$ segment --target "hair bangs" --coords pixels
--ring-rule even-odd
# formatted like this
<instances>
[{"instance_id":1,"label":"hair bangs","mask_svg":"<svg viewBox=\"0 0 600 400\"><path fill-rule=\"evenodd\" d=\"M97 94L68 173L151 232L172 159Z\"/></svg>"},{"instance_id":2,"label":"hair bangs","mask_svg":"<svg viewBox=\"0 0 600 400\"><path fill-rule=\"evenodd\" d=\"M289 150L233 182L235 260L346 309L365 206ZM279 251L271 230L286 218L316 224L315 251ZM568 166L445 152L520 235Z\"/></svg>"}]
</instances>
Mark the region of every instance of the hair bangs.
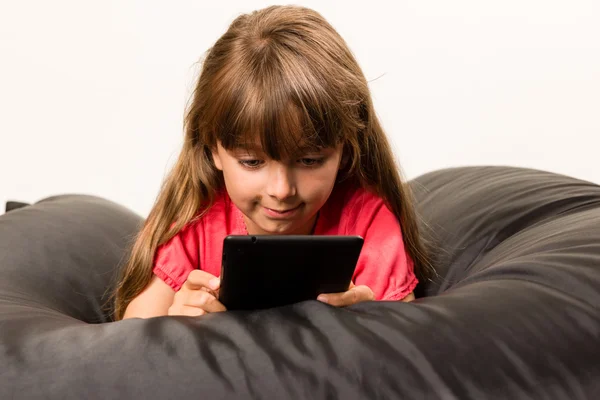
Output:
<instances>
[{"instance_id":1,"label":"hair bangs","mask_svg":"<svg viewBox=\"0 0 600 400\"><path fill-rule=\"evenodd\" d=\"M231 89L219 91L221 95L229 93L228 98L222 100L221 114L216 124L217 138L226 149L236 149L259 150L270 158L277 160L293 157L320 148L334 147L344 140L345 133L341 126L344 119L343 110L339 109L324 88L312 82L319 81L307 75L307 71L299 66L290 67L281 63L274 63L259 74L245 74L237 72L234 79L226 79ZM255 77L248 79L241 79L242 76Z\"/></svg>"}]
</instances>

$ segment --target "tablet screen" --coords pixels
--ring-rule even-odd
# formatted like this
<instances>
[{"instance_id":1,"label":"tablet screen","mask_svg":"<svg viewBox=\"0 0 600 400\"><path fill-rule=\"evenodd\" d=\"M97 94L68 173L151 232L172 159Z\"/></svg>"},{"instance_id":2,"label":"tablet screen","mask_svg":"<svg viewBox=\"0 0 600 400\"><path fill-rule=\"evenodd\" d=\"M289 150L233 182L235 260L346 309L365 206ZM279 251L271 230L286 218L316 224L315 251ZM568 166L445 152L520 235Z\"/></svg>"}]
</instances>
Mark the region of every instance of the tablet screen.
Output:
<instances>
[{"instance_id":1,"label":"tablet screen","mask_svg":"<svg viewBox=\"0 0 600 400\"><path fill-rule=\"evenodd\" d=\"M303 301L316 299L319 294L342 292L348 290L363 244L363 239L359 236L272 235L231 235L224 238L220 290L219 299L228 310L242 310L263 309L287 305Z\"/></svg>"}]
</instances>

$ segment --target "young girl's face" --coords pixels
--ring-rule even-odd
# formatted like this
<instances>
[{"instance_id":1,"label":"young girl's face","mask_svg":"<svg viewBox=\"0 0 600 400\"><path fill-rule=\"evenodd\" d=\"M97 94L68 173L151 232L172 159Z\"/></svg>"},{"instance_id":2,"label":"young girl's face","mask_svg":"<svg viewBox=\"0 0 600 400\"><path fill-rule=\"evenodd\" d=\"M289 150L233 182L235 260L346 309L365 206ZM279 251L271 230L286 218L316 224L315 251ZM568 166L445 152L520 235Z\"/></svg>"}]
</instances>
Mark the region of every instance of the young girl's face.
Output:
<instances>
[{"instance_id":1,"label":"young girl's face","mask_svg":"<svg viewBox=\"0 0 600 400\"><path fill-rule=\"evenodd\" d=\"M335 148L327 148L305 152L291 159L276 161L268 158L259 147L252 150L242 149L226 150L219 142L213 152L213 159L216 167L223 172L226 189L233 203L243 212L248 234L308 234L312 231L319 209L325 204L333 189L342 157L341 145Z\"/></svg>"}]
</instances>

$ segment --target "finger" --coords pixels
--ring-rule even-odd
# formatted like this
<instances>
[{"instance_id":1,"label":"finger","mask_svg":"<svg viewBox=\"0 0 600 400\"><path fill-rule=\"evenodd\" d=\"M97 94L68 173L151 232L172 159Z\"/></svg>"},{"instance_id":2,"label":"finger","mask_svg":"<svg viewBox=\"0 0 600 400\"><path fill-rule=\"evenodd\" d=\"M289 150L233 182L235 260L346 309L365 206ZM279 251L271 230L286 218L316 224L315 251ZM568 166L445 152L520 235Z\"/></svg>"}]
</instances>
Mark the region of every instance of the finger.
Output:
<instances>
[{"instance_id":1,"label":"finger","mask_svg":"<svg viewBox=\"0 0 600 400\"><path fill-rule=\"evenodd\" d=\"M318 298L318 300L337 307L343 307L352 305L360 302L374 300L374 295L371 289L366 286L362 285L360 286L355 286L346 292L321 295Z\"/></svg>"},{"instance_id":2,"label":"finger","mask_svg":"<svg viewBox=\"0 0 600 400\"><path fill-rule=\"evenodd\" d=\"M226 311L225 306L214 296L208 292L204 291L197 290L190 293L184 304L184 305L188 306L201 308L207 312L219 312Z\"/></svg>"},{"instance_id":3,"label":"finger","mask_svg":"<svg viewBox=\"0 0 600 400\"><path fill-rule=\"evenodd\" d=\"M209 298L214 298L218 299L219 295L219 290L215 291L206 287L204 287L191 289L187 286L185 286L175 294L174 303L179 304L185 304L193 306L200 306L208 301ZM209 297L204 297L206 295Z\"/></svg>"},{"instance_id":4,"label":"finger","mask_svg":"<svg viewBox=\"0 0 600 400\"><path fill-rule=\"evenodd\" d=\"M214 300L208 303L203 307L205 311L209 312L210 313L223 312L227 311L226 307L220 302L216 299L214 299Z\"/></svg>"},{"instance_id":5,"label":"finger","mask_svg":"<svg viewBox=\"0 0 600 400\"><path fill-rule=\"evenodd\" d=\"M209 273L205 271L201 270L193 270L189 274L185 283L183 284L189 289L200 289L204 287L214 290L217 290L220 286L220 279Z\"/></svg>"},{"instance_id":6,"label":"finger","mask_svg":"<svg viewBox=\"0 0 600 400\"><path fill-rule=\"evenodd\" d=\"M318 300L327 303L331 304L330 301L330 296L333 296L332 301L335 303L339 303L340 301L341 296L347 292L340 292L342 293L323 294L319 295L317 299ZM353 289L356 285L351 280L348 289L348 291Z\"/></svg>"},{"instance_id":7,"label":"finger","mask_svg":"<svg viewBox=\"0 0 600 400\"><path fill-rule=\"evenodd\" d=\"M204 287L199 290L205 291L209 293L213 296L218 299L219 298L219 294L220 290L219 289L215 290L213 290L209 288Z\"/></svg>"},{"instance_id":8,"label":"finger","mask_svg":"<svg viewBox=\"0 0 600 400\"><path fill-rule=\"evenodd\" d=\"M333 306L340 307L346 306L352 304L357 294L353 288L348 291L339 293L331 293L319 295L317 299L318 300Z\"/></svg>"}]
</instances>

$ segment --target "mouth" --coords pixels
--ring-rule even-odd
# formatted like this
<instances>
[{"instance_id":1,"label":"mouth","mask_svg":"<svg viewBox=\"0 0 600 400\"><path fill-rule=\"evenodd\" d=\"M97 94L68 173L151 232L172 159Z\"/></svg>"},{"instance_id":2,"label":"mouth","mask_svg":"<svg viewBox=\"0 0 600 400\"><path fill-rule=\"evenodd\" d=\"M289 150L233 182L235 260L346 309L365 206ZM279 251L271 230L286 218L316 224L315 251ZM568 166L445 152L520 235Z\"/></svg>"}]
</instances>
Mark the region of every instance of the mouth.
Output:
<instances>
[{"instance_id":1,"label":"mouth","mask_svg":"<svg viewBox=\"0 0 600 400\"><path fill-rule=\"evenodd\" d=\"M266 214L271 217L276 218L288 218L296 214L296 212L300 210L302 203L297 206L292 208L282 209L274 209L262 206Z\"/></svg>"}]
</instances>

